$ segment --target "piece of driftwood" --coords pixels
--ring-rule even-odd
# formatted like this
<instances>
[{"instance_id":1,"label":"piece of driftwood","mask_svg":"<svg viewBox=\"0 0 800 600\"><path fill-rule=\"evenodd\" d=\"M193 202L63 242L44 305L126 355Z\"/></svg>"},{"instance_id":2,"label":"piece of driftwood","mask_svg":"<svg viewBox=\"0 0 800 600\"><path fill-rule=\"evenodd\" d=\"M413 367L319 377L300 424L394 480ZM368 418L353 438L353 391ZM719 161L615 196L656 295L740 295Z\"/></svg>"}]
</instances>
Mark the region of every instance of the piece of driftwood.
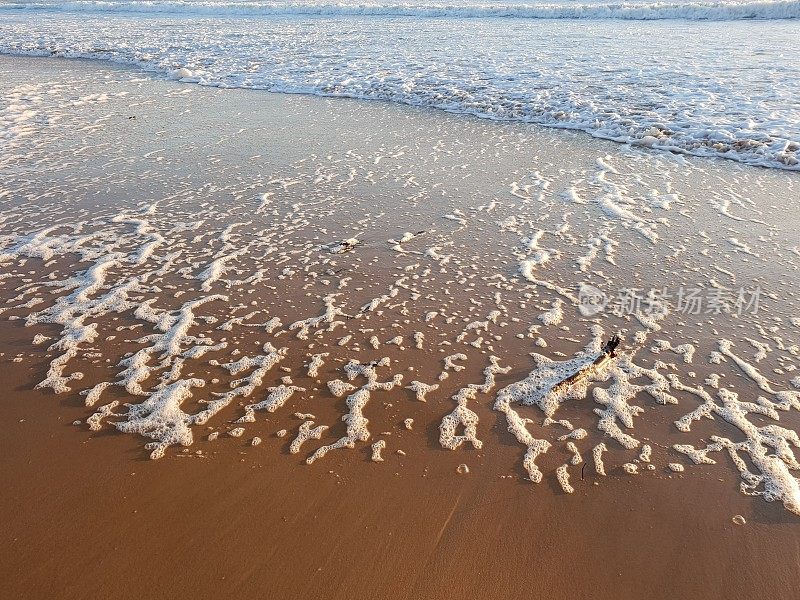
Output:
<instances>
[{"instance_id":1,"label":"piece of driftwood","mask_svg":"<svg viewBox=\"0 0 800 600\"><path fill-rule=\"evenodd\" d=\"M615 351L622 340L615 334L605 345L602 349L600 355L590 364L582 368L553 387L553 392L558 392L562 390L578 383L587 377L592 372L602 367L609 361L616 356Z\"/></svg>"}]
</instances>

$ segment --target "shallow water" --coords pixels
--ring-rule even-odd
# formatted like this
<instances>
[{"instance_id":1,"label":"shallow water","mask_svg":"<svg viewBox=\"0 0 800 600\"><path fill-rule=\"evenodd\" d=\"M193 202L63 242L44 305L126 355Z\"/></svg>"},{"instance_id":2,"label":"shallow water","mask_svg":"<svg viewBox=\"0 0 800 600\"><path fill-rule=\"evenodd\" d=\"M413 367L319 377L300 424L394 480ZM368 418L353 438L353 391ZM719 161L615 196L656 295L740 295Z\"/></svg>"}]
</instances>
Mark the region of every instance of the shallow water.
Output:
<instances>
[{"instance_id":1,"label":"shallow water","mask_svg":"<svg viewBox=\"0 0 800 600\"><path fill-rule=\"evenodd\" d=\"M134 64L176 78L205 85L385 100L499 120L523 121L586 131L594 136L690 154L725 157L750 164L797 170L800 147L800 65L791 51L800 32L799 2L655 3L574 3L485 5L468 2L442 4L218 2L0 2L0 52L92 58Z\"/></svg>"}]
</instances>

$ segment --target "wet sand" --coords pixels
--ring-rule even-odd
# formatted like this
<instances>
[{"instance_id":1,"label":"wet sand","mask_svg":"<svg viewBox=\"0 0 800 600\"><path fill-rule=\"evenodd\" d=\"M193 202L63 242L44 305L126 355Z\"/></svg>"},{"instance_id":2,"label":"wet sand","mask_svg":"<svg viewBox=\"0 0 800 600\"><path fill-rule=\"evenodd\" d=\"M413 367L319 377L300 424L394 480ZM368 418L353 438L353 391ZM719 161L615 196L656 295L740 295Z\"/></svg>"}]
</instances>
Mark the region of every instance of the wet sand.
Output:
<instances>
[{"instance_id":1,"label":"wet sand","mask_svg":"<svg viewBox=\"0 0 800 600\"><path fill-rule=\"evenodd\" d=\"M581 279L611 290L633 278L641 288L735 276L736 283L759 283L777 298L757 316L669 315L647 343L635 345L638 320L604 315L599 322L608 333L621 330L638 363L698 384L714 372L749 400L763 393L730 359L721 366L707 362L723 336L752 361L747 338L768 339L772 350L756 367L781 389L790 389L797 355L776 346L796 343L794 282L797 265L793 174L648 153L566 132L490 123L388 105L204 88L148 78L133 71L77 61L0 59L0 86L43 85L23 93L37 111L8 142L4 161L2 248L49 225L87 222L75 235L107 227L102 242L116 248L128 245L132 226L110 223L118 214L147 216L152 230L174 234L155 253L183 252L176 261L113 266L118 281L165 267L136 299L174 310L195 297L226 294L199 309L194 331L229 346L186 363L184 375L207 381L182 408L192 414L236 377L217 365L256 353L266 340L288 348L285 358L250 398L239 398L194 430L190 447L170 446L161 460L149 460L143 436L121 434L104 419L100 431L89 431L84 421L102 404L143 400L113 385L92 408L78 392L119 377L118 362L155 328L127 310L96 315L98 338L83 345L67 371L84 373L62 393L37 388L58 352L46 348L63 334L60 324L23 325L29 314L55 304L58 294L36 282L66 280L92 265L67 252L50 260L18 257L4 264L0 383L4 389L0 474L8 484L0 502L6 524L0 575L12 597L198 597L453 598L457 597L728 598L755 595L792 596L800 567L798 518L780 504L739 493L739 474L723 452L715 465L693 465L670 447L737 432L720 418L695 422L688 437L671 424L697 406L696 398L676 393L680 404L662 406L642 392L633 403L645 408L629 433L654 446L653 470L630 476L621 467L638 456L598 432L591 397L563 403L557 415L587 429L589 437L579 443L587 467L569 467L574 494L564 494L553 473L571 455L548 429L531 423L530 429L553 440L554 447L537 461L545 480L533 485L521 463L524 450L493 406L496 391L525 377L534 367L530 351L562 360L587 345L591 321L566 305L563 323L546 327L538 317L558 296L520 276L520 263L537 255L518 244L528 225L506 221L510 214L553 230L568 219L571 228L543 244L557 251L537 270L548 282L571 289ZM374 392L366 408L371 438L306 465L309 452L344 435L345 398L334 398L324 383L340 377L347 359L376 360L386 355L393 363L377 371L381 382L395 374L442 386L423 403L404 387ZM677 195L672 209L658 209L645 193L630 193L627 216L554 203L571 186L587 198L598 157L648 190ZM467 443L452 452L440 447L439 423L457 404L450 397L468 383L481 384L489 354L511 369L467 405L479 416L480 450ZM299 391L274 413L258 411L241 438L227 436L247 404L259 401L288 374ZM287 325L322 313L324 295L337 292L344 325L302 340ZM599 227L618 242L615 260L581 271L572 255L585 256L584 238ZM250 250L217 280L197 278L215 252L243 248ZM294 455L288 449L300 423L298 411L331 428ZM655 338L696 345L694 363L648 350ZM220 332L220 322L260 309L252 324L278 315L284 325L273 335L242 322ZM438 381L444 355L465 352L465 369ZM315 247L359 234L360 246L341 255ZM605 439L607 477L595 475L590 448ZM329 352L317 378L307 376L308 354ZM484 320L493 308L503 314L458 342L468 323ZM370 461L370 443L386 439L383 464ZM395 288L399 291L372 312L358 308ZM203 217L198 230L174 231L175 223ZM781 413L781 426L797 430L797 412ZM454 257L446 263L423 252L432 246ZM401 245L387 243L407 232L427 232ZM730 237L750 244L752 255L736 251ZM257 211L265 190L273 194L267 213ZM413 332L426 334L422 350L414 348ZM670 461L687 465L683 474L667 469ZM541 422L541 412L531 406L524 415ZM51 338L45 345L31 345L36 334ZM404 350L386 342L401 334ZM263 278L243 283L260 266Z\"/></svg>"}]
</instances>

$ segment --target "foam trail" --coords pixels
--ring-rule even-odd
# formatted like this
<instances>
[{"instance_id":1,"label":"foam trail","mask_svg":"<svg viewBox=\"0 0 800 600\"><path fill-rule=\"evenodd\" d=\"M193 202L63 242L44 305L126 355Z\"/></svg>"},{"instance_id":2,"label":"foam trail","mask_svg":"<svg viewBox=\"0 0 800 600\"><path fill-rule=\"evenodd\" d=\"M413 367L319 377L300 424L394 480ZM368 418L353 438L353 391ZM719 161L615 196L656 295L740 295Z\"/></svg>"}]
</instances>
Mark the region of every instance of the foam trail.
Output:
<instances>
[{"instance_id":1,"label":"foam trail","mask_svg":"<svg viewBox=\"0 0 800 600\"><path fill-rule=\"evenodd\" d=\"M11 2L0 5L0 11L54 11L72 13L134 13L212 16L325 16L337 17L364 16L467 19L476 18L533 19L573 19L586 20L607 19L630 20L654 20L673 19L696 20L791 19L800 18L800 4L797 0L706 2L684 2L678 3L656 2L561 4L555 3L506 3L488 4L468 3L461 5L438 2L342 2L334 3L245 1L241 2L171 1L128 1L92 0L67 2L35 1L29 2Z\"/></svg>"}]
</instances>

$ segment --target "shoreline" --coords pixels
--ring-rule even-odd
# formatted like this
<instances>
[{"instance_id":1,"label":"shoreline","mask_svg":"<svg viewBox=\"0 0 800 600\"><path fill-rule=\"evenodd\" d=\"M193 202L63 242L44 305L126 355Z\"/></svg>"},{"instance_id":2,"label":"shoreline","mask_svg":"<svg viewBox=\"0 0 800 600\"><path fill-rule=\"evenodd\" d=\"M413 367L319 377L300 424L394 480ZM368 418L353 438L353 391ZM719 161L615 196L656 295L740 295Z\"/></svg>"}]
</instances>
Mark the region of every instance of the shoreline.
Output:
<instances>
[{"instance_id":1,"label":"shoreline","mask_svg":"<svg viewBox=\"0 0 800 600\"><path fill-rule=\"evenodd\" d=\"M0 56L24 58L44 58L98 62L112 67L130 68L157 78L222 90L234 89L287 95L386 103L422 110L430 110L491 123L530 126L569 132L580 132L598 140L607 141L641 150L687 157L729 161L746 166L790 172L800 172L800 163L795 155L797 151L797 142L788 143L782 157L767 164L757 157L736 154L740 141L707 140L695 150L673 144L673 132L654 126L640 137L626 137L590 128L584 124L543 120L532 117L497 117L479 110L451 109L446 106L386 97L349 93L328 93L318 90L282 88L278 85L261 86L255 85L229 85L213 80L206 83L195 73L183 67L166 70L134 58L118 57L99 58L74 52L41 51L33 50L29 51L0 49ZM729 149L723 152L715 147L726 144Z\"/></svg>"},{"instance_id":2,"label":"shoreline","mask_svg":"<svg viewBox=\"0 0 800 600\"><path fill-rule=\"evenodd\" d=\"M649 463L598 430L597 395L565 400L556 415L587 431L578 444L587 468L569 466L574 494L564 492L553 472L571 459L562 425L543 426L539 407L513 405L553 447L537 460L545 479L535 485L523 465L524 448L494 404L498 393L536 371L532 353L565 362L591 342L593 325L625 336L621 352L642 368L714 391L706 381L715 375L744 398L769 395L731 356L740 358L784 392L797 372L795 306L790 274L796 267L792 174L709 160L659 156L536 126L474 122L412 107L194 88L101 65L0 57L0 83L36 114L21 122L0 169L6 178L0 248L9 277L0 281L5 426L0 475L15 483L0 504L11 525L0 570L11 594L30 597L145 596L158 592L202 598L220 594L298 598L324 589L326 597L502 597L543 584L540 597L689 598L790 592L797 574L796 564L763 564L760 558L799 539L797 517L777 502L740 494L738 473L724 451L714 455L717 465L695 465L671 447L740 433L721 417L693 422L689 435L672 424L698 406L697 398L672 387L679 404L660 404L645 388L623 402L644 409L625 430L654 451ZM568 298L582 281L610 292L634 279L644 289L668 282L687 286L717 278L729 286L763 284L764 311L754 315L670 314L650 328L638 317L582 316ZM270 355L265 342L288 350L247 396L238 396L205 423L192 423L191 446L168 445L162 459L148 460L150 438L117 431L112 423L133 423L120 404L91 431L85 420L103 405L147 400L131 392L137 383L152 397L164 385L200 378L206 383L177 406L187 415L196 415L252 374L226 365ZM364 409L371 437L306 464L315 449L345 436L346 395L333 395L327 382L346 380L348 359L391 361L377 370L379 383L402 373L402 385L373 390ZM495 354L505 371L465 404L477 415L480 449L467 439L455 451L442 448L439 423L456 408L458 391L485 384L485 370ZM35 389L64 349L47 347L93 324L99 336L82 340L61 375L68 390ZM286 377L299 388L276 412L255 408L255 422L237 422ZM289 450L301 424L310 420L330 428L293 455ZM122 376L125 358L143 350L148 377ZM442 386L422 403L407 386L413 379ZM591 447L605 441L606 478L594 472ZM695 358L657 346L658 339L694 346ZM42 243L19 250L22 238L56 225ZM91 408L79 392L110 382ZM592 389L628 385L615 370ZM327 352L317 377L308 375L309 356ZM327 306L342 312L303 331L302 321L323 317ZM728 337L735 346L716 363L707 361ZM177 320L193 301L190 327L178 335ZM371 461L371 443L384 439L383 464ZM797 429L796 410L781 413L780 426ZM356 248L337 254L334 243L357 236ZM756 361L750 337L770 346ZM640 466L637 476L624 472L627 462ZM115 305L95 303L111 291ZM45 322L60 305L61 322ZM684 473L671 472L669 463L685 464Z\"/></svg>"}]
</instances>

